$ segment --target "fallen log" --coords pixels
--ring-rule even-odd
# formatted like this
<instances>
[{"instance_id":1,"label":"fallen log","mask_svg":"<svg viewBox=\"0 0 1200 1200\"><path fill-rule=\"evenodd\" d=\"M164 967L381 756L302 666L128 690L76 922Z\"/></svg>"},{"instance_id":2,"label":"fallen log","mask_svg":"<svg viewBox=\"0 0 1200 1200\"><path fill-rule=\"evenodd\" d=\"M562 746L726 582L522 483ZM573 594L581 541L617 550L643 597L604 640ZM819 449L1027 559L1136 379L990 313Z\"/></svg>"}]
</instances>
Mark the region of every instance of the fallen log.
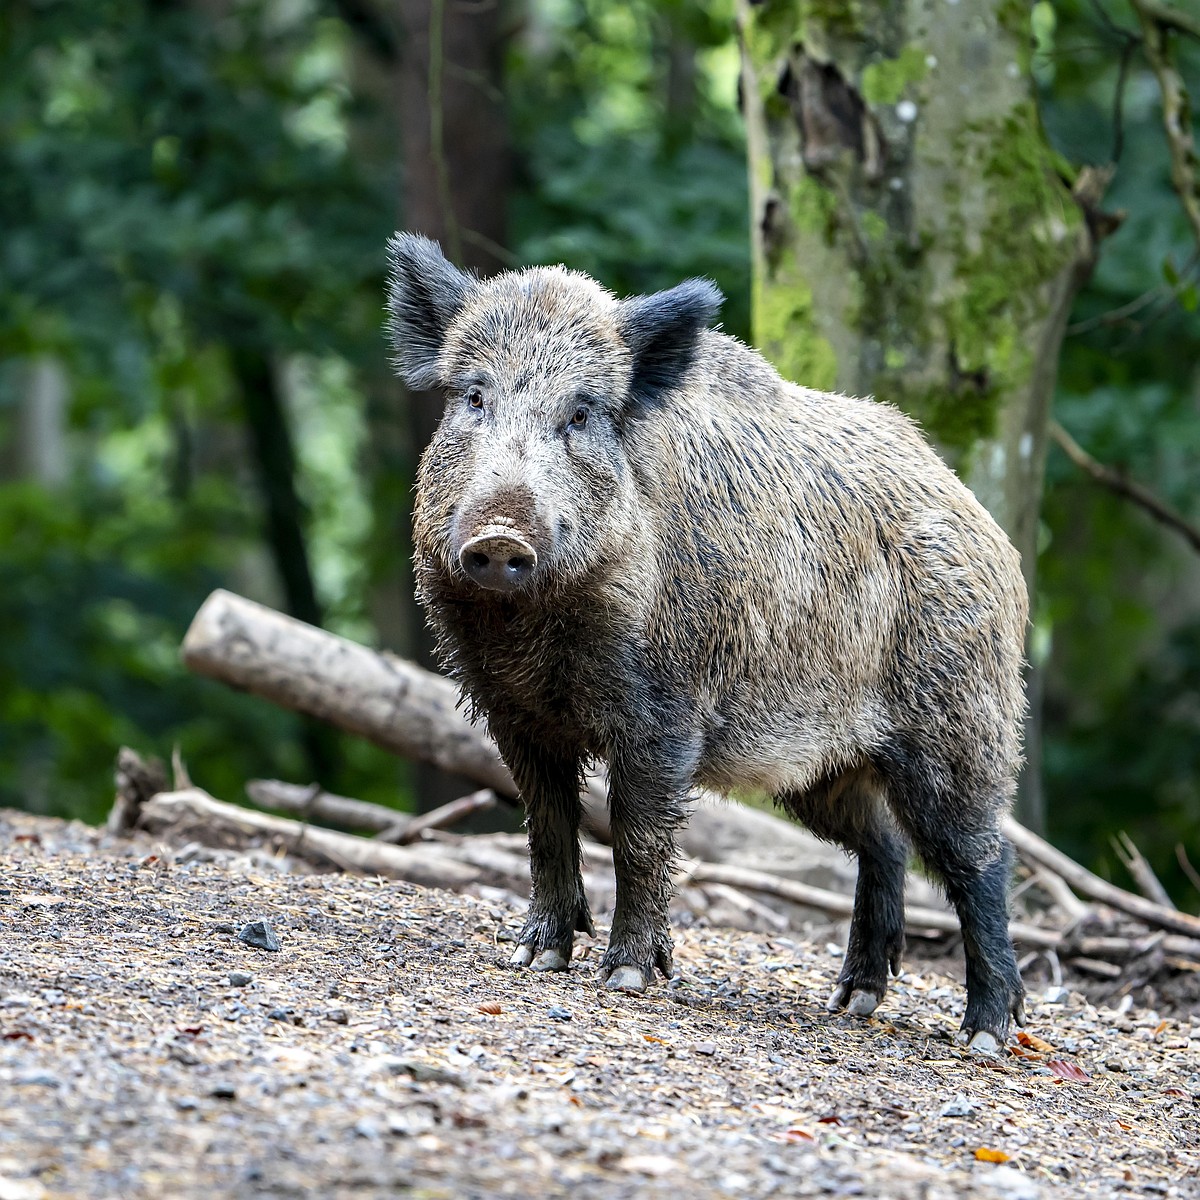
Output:
<instances>
[{"instance_id":1,"label":"fallen log","mask_svg":"<svg viewBox=\"0 0 1200 1200\"><path fill-rule=\"evenodd\" d=\"M460 889L477 882L489 882L485 871L458 858L438 853L432 846L402 847L328 830L219 801L197 788L156 794L143 803L138 821L139 826L157 834L171 833L178 838L191 837L210 844L214 835L226 834L243 843L254 838L272 839L292 854L324 861L343 869L379 875L429 887Z\"/></svg>"},{"instance_id":2,"label":"fallen log","mask_svg":"<svg viewBox=\"0 0 1200 1200\"><path fill-rule=\"evenodd\" d=\"M283 707L328 722L399 755L423 761L481 783L503 797L515 798L518 791L489 734L459 711L458 689L451 681L396 656L378 652L279 613L219 588L203 603L184 638L182 660L194 672L265 698ZM600 779L591 778L584 792L586 826L599 835L607 832L606 791Z\"/></svg>"}]
</instances>

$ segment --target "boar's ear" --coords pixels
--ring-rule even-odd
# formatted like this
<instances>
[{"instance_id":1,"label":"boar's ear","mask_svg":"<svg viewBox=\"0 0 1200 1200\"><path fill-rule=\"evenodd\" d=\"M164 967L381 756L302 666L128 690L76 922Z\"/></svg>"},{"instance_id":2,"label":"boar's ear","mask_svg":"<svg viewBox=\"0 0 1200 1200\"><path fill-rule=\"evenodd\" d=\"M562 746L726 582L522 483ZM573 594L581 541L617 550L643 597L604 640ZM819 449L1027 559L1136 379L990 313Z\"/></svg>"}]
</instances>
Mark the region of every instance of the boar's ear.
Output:
<instances>
[{"instance_id":1,"label":"boar's ear","mask_svg":"<svg viewBox=\"0 0 1200 1200\"><path fill-rule=\"evenodd\" d=\"M671 289L646 296L636 296L619 303L618 330L633 356L633 372L630 391L635 400L652 403L666 390L676 386L692 360L700 333L712 320L725 298L713 282L702 279L690 279Z\"/></svg>"},{"instance_id":2,"label":"boar's ear","mask_svg":"<svg viewBox=\"0 0 1200 1200\"><path fill-rule=\"evenodd\" d=\"M413 388L430 389L442 382L438 374L437 361L447 328L478 284L477 279L453 266L445 257L436 242L414 234L397 234L388 241L387 330L395 356L395 364L402 378Z\"/></svg>"}]
</instances>

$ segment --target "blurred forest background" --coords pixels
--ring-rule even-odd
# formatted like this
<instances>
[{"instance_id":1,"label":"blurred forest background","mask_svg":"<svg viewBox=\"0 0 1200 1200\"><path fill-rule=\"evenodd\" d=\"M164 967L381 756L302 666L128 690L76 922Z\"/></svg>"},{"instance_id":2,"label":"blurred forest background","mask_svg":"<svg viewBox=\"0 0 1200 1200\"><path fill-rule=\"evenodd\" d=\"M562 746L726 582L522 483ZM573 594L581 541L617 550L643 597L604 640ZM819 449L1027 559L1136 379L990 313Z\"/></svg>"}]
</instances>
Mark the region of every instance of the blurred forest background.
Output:
<instances>
[{"instance_id":1,"label":"blurred forest background","mask_svg":"<svg viewBox=\"0 0 1200 1200\"><path fill-rule=\"evenodd\" d=\"M0 804L98 820L111 804L113 755L121 743L167 755L177 743L200 785L233 800L249 776L319 781L330 790L407 808L421 781L384 753L184 673L176 652L189 620L212 587L225 586L366 643L427 655L411 599L406 515L416 456L438 413L435 399L406 395L390 376L381 330L384 239L396 228L422 228L477 270L561 260L628 294L707 274L726 292L725 329L752 341L750 204L734 0L507 0L504 4L401 0L5 0L0 26ZM1127 829L1182 907L1200 902L1176 847L1200 864L1200 556L1188 541L1088 475L1052 444L1040 521L1033 655L1040 668L1044 816L1051 838L1104 875L1121 873L1109 837ZM1135 9L1123 0L1063 0L1008 7L1027 28L1041 124L1065 176L1086 164L1117 164L1103 207L1126 212L1073 303L1054 392L1053 417L1096 459L1146 487L1192 522L1200 522L1200 217L1189 221L1164 135L1162 88ZM1200 42L1175 29L1168 48L1181 78L1199 78Z\"/></svg>"}]
</instances>

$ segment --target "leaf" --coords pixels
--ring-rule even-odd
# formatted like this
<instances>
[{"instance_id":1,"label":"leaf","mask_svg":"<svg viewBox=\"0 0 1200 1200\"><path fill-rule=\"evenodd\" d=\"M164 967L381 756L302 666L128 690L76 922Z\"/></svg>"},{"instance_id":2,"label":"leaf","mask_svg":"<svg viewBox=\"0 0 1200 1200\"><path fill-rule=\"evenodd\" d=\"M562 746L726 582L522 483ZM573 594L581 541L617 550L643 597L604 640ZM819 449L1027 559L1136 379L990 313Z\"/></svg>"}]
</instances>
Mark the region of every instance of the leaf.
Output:
<instances>
[{"instance_id":1,"label":"leaf","mask_svg":"<svg viewBox=\"0 0 1200 1200\"><path fill-rule=\"evenodd\" d=\"M1091 1078L1089 1074L1077 1065L1061 1059L1052 1059L1047 1061L1047 1067L1057 1076L1065 1080L1077 1082L1088 1082Z\"/></svg>"},{"instance_id":2,"label":"leaf","mask_svg":"<svg viewBox=\"0 0 1200 1200\"><path fill-rule=\"evenodd\" d=\"M30 1041L34 1040L33 1035L26 1031L22 1030L13 1030L0 1035L0 1040L11 1041L25 1040Z\"/></svg>"},{"instance_id":3,"label":"leaf","mask_svg":"<svg viewBox=\"0 0 1200 1200\"><path fill-rule=\"evenodd\" d=\"M974 1151L975 1158L980 1161L994 1163L1004 1163L1011 1160L1011 1156L1002 1151L990 1148L980 1147Z\"/></svg>"},{"instance_id":4,"label":"leaf","mask_svg":"<svg viewBox=\"0 0 1200 1200\"><path fill-rule=\"evenodd\" d=\"M670 1045L666 1040L650 1034L644 1034L643 1037L648 1042L663 1045Z\"/></svg>"},{"instance_id":5,"label":"leaf","mask_svg":"<svg viewBox=\"0 0 1200 1200\"><path fill-rule=\"evenodd\" d=\"M489 1015L499 1015L503 1010L502 1005L498 1002L486 1002L478 1006L478 1012Z\"/></svg>"},{"instance_id":6,"label":"leaf","mask_svg":"<svg viewBox=\"0 0 1200 1200\"><path fill-rule=\"evenodd\" d=\"M1195 284L1190 284L1180 291L1177 297L1180 305L1187 313L1195 312L1200 304L1200 293Z\"/></svg>"},{"instance_id":7,"label":"leaf","mask_svg":"<svg viewBox=\"0 0 1200 1200\"><path fill-rule=\"evenodd\" d=\"M831 1114L818 1118L818 1123L821 1124L835 1125L840 1126L844 1124L843 1120L836 1114Z\"/></svg>"},{"instance_id":8,"label":"leaf","mask_svg":"<svg viewBox=\"0 0 1200 1200\"><path fill-rule=\"evenodd\" d=\"M812 1134L800 1127L795 1126L788 1129L784 1136L786 1141L801 1144L807 1144L812 1143L816 1140Z\"/></svg>"},{"instance_id":9,"label":"leaf","mask_svg":"<svg viewBox=\"0 0 1200 1200\"><path fill-rule=\"evenodd\" d=\"M1170 1025L1170 1021L1166 1019L1162 1019L1156 1026L1152 1036L1155 1038L1159 1037Z\"/></svg>"},{"instance_id":10,"label":"leaf","mask_svg":"<svg viewBox=\"0 0 1200 1200\"><path fill-rule=\"evenodd\" d=\"M1022 1047L1042 1053L1052 1053L1054 1048L1051 1044L1036 1036L1029 1034L1024 1031L1018 1031L1016 1037Z\"/></svg>"},{"instance_id":11,"label":"leaf","mask_svg":"<svg viewBox=\"0 0 1200 1200\"><path fill-rule=\"evenodd\" d=\"M1167 284L1173 287L1179 283L1179 276L1178 272L1170 258L1168 257L1163 260L1161 269L1163 277Z\"/></svg>"}]
</instances>

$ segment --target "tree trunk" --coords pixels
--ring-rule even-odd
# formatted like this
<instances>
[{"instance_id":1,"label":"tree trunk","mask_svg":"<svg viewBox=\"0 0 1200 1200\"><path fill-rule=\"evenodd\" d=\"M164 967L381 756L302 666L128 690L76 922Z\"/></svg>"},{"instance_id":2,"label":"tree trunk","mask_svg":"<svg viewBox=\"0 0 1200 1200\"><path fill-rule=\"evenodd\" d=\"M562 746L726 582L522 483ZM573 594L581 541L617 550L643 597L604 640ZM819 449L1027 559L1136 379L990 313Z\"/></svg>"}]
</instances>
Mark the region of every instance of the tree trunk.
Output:
<instances>
[{"instance_id":1,"label":"tree trunk","mask_svg":"<svg viewBox=\"0 0 1200 1200\"><path fill-rule=\"evenodd\" d=\"M1073 297L1095 257L1090 227L1041 131L1029 71L1028 11L1005 0L957 5L931 0L894 4L870 0L854 5L741 1L739 15L743 54L743 100L748 129L754 257L753 338L786 376L811 387L877 397L911 412L1007 532L1020 552L1027 585L1033 594L1046 432L1060 346ZM1043 826L1035 763L1031 762L1018 804L1024 821ZM1027 751L1037 752L1037 729L1027 731Z\"/></svg>"},{"instance_id":2,"label":"tree trunk","mask_svg":"<svg viewBox=\"0 0 1200 1200\"><path fill-rule=\"evenodd\" d=\"M265 536L282 586L289 615L316 627L323 624L322 610L315 589L304 527L305 511L296 486L297 468L289 418L272 363L263 352L250 346L239 345L231 348L230 359L250 440L251 456L265 508ZM318 723L305 721L300 736L313 777L332 786L340 758L335 734Z\"/></svg>"},{"instance_id":3,"label":"tree trunk","mask_svg":"<svg viewBox=\"0 0 1200 1200\"><path fill-rule=\"evenodd\" d=\"M398 97L403 163L401 206L404 228L439 240L448 256L458 263L486 275L505 265L506 201L509 172L507 129L501 90L503 38L500 4L457 0L400 0L398 10L403 32ZM437 393L421 392L408 394L411 457L406 474L412 480L417 460L441 418L444 399ZM424 812L463 793L464 782L423 766L417 773L418 808ZM424 666L434 666L432 641L422 616L416 609L410 572L406 592L411 607L412 653Z\"/></svg>"}]
</instances>

